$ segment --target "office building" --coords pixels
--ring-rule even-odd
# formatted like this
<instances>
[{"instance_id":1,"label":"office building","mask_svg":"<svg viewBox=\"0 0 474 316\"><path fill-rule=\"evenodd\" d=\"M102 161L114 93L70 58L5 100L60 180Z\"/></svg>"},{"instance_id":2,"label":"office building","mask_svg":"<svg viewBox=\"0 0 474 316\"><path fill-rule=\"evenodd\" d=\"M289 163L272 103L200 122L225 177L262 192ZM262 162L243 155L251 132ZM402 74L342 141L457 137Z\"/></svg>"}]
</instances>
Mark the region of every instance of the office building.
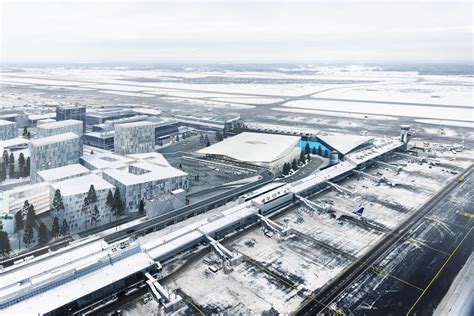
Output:
<instances>
[{"instance_id":1,"label":"office building","mask_svg":"<svg viewBox=\"0 0 474 316\"><path fill-rule=\"evenodd\" d=\"M71 120L77 120L82 122L83 124L83 133L85 132L86 128L86 107L84 106L60 106L56 108L56 120L58 121Z\"/></svg>"},{"instance_id":2,"label":"office building","mask_svg":"<svg viewBox=\"0 0 474 316\"><path fill-rule=\"evenodd\" d=\"M47 137L70 132L77 134L80 138L83 134L83 121L72 120L56 121L38 125L36 134L37 138Z\"/></svg>"},{"instance_id":3,"label":"office building","mask_svg":"<svg viewBox=\"0 0 474 316\"><path fill-rule=\"evenodd\" d=\"M36 139L30 141L29 145L31 161L30 170L30 176L32 183L38 183L40 179L37 173L43 170L47 170L72 164L79 163L79 159L81 155L81 145L79 136L70 132L62 134Z\"/></svg>"},{"instance_id":4,"label":"office building","mask_svg":"<svg viewBox=\"0 0 474 316\"><path fill-rule=\"evenodd\" d=\"M1 141L11 139L18 137L18 127L16 123L14 122L4 120L0 120L0 139Z\"/></svg>"},{"instance_id":5,"label":"office building","mask_svg":"<svg viewBox=\"0 0 474 316\"><path fill-rule=\"evenodd\" d=\"M114 148L114 138L115 132L113 131L109 131L111 132L90 132L83 135L83 143L87 145L107 150L113 150Z\"/></svg>"},{"instance_id":6,"label":"office building","mask_svg":"<svg viewBox=\"0 0 474 316\"><path fill-rule=\"evenodd\" d=\"M137 122L114 125L115 134L114 145L115 152L122 155L151 152L154 151L155 143L155 136L154 123L145 121Z\"/></svg>"}]
</instances>

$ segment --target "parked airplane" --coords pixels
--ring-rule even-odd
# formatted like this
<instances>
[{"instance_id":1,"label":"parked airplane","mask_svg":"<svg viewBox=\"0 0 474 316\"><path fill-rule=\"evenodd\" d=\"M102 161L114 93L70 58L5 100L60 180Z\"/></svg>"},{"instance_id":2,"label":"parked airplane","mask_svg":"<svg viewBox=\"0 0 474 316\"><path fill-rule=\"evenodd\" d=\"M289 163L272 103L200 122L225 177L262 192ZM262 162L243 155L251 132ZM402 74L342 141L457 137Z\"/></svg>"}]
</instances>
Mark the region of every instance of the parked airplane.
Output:
<instances>
[{"instance_id":1,"label":"parked airplane","mask_svg":"<svg viewBox=\"0 0 474 316\"><path fill-rule=\"evenodd\" d=\"M343 210L334 210L334 209L330 211L331 216L336 217L334 218L338 219L342 216L345 216L357 219L360 219L365 209L363 206L360 206L351 212Z\"/></svg>"}]
</instances>

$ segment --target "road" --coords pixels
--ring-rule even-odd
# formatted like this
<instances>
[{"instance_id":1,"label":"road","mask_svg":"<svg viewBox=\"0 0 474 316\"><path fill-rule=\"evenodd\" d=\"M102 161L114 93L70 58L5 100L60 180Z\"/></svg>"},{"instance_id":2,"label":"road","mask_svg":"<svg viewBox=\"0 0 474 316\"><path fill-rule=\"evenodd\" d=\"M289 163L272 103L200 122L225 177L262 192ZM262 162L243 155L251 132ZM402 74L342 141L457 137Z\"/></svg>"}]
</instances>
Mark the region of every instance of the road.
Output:
<instances>
[{"instance_id":1,"label":"road","mask_svg":"<svg viewBox=\"0 0 474 316\"><path fill-rule=\"evenodd\" d=\"M439 275L441 263L445 266L447 261L438 260L434 262L433 255L429 252L422 258L407 256L406 261L413 260L397 268L401 271L396 271L397 266L393 271L387 272L387 254L394 254L395 259L400 252L401 246L408 239L413 238L411 234L422 225L424 221L433 221L432 215L437 213L444 214L441 209L452 194L458 194L459 190L469 195L472 188L472 165L463 173L468 183L460 183L457 178L452 181L426 203L408 219L374 246L372 250L343 271L337 278L320 290L313 293L313 299L308 301L297 311L295 315L315 315L319 313L328 312L331 304L336 303L339 309L343 306L344 313L358 314L376 313L405 314L418 310L419 314L424 301L426 305L427 296L423 295L430 290L430 286ZM400 295L395 295L393 288L383 289L392 292L385 297L379 296L372 305L362 301L368 298L363 295L370 295L379 284L362 287L363 281L369 282L376 280L379 275L381 282L387 280L397 283ZM444 259L456 257L453 242L458 246L465 245L461 242L469 235L465 233L457 236L454 241L440 243L439 247L444 244L452 247L445 252L429 246L430 239L425 239L428 247L437 250L436 254ZM432 263L434 271L438 271L436 275L429 274L421 276L429 267ZM383 304L385 309L374 309L374 305L378 306ZM353 304L343 302L353 299ZM412 306L417 299L418 305ZM352 297L357 292L357 299ZM437 295L440 301L443 296ZM449 283L445 282L445 286L449 287ZM350 308L358 308L357 312ZM431 301L431 307L435 306ZM398 276L402 275L403 279Z\"/></svg>"}]
</instances>

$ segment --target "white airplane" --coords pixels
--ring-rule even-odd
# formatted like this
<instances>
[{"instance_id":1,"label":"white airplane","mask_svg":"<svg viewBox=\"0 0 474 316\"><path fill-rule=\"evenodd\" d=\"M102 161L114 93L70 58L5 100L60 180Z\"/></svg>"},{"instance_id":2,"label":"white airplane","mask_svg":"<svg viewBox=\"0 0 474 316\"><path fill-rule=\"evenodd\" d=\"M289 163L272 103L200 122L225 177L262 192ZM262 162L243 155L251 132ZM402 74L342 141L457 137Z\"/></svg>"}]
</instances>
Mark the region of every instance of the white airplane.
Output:
<instances>
[{"instance_id":1,"label":"white airplane","mask_svg":"<svg viewBox=\"0 0 474 316\"><path fill-rule=\"evenodd\" d=\"M355 209L351 212L343 210L334 210L334 209L329 212L335 219L339 219L341 216L345 216L357 219L360 219L365 209L363 206L359 206L359 207Z\"/></svg>"}]
</instances>

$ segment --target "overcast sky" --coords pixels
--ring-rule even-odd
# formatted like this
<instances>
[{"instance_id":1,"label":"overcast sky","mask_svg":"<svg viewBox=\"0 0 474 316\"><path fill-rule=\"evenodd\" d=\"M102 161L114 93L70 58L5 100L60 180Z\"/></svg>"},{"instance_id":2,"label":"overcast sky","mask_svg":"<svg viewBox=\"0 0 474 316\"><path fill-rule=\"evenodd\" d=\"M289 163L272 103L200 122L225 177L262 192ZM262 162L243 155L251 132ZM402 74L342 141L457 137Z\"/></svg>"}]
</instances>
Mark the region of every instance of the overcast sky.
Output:
<instances>
[{"instance_id":1,"label":"overcast sky","mask_svg":"<svg viewBox=\"0 0 474 316\"><path fill-rule=\"evenodd\" d=\"M390 61L413 62L464 62L472 60L473 30L472 5L470 1L382 1L343 1L339 0L298 2L294 1L274 1L248 2L240 0L212 1L38 1L0 0L2 13L1 24L1 61L6 62L250 62L377 62Z\"/></svg>"}]
</instances>

